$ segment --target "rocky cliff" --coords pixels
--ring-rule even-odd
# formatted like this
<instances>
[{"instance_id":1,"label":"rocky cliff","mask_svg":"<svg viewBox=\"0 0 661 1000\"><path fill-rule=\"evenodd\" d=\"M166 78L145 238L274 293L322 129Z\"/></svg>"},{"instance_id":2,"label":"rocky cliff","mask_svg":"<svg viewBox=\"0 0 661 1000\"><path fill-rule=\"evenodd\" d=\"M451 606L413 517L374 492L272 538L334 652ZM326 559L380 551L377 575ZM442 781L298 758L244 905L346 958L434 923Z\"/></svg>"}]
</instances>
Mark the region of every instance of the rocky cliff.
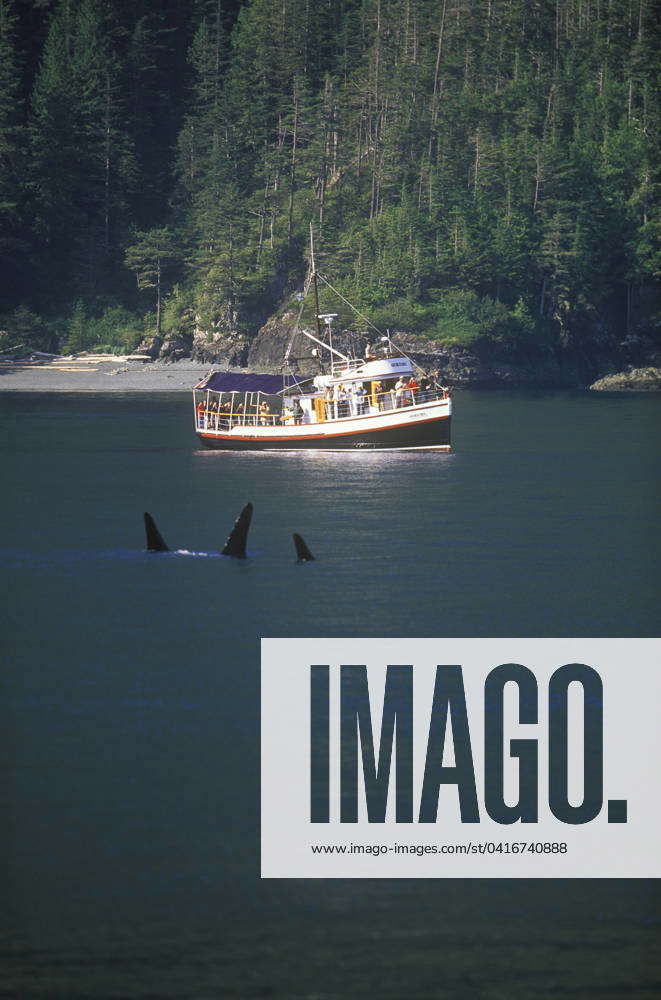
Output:
<instances>
[{"instance_id":1,"label":"rocky cliff","mask_svg":"<svg viewBox=\"0 0 661 1000\"><path fill-rule=\"evenodd\" d=\"M437 341L404 332L392 333L393 342L425 369L436 371L447 384L461 387L474 386L492 387L510 385L548 386L559 385L584 385L592 379L584 379L579 365L557 357L551 352L537 352L528 356L508 356L504 350L501 357L493 345L479 344L468 347L441 344ZM289 345L291 359L301 373L310 374L317 371L317 360L311 353L315 345L300 333L294 335L295 313L289 312L268 320L251 343L246 363L250 370L278 371ZM350 356L363 356L367 342L374 342L375 335L359 331L344 331L333 336L333 345L340 351Z\"/></svg>"},{"instance_id":2,"label":"rocky cliff","mask_svg":"<svg viewBox=\"0 0 661 1000\"><path fill-rule=\"evenodd\" d=\"M603 346L589 353L553 350L542 346L514 348L511 344L476 340L469 346L443 344L435 340L404 332L393 332L392 340L424 368L437 372L448 385L463 387L533 386L548 387L588 387L596 389L634 388L657 389L654 373L660 360L654 343L641 340ZM210 366L278 373L288 350L293 369L304 375L318 372L318 361L313 352L316 346L296 329L296 311L289 310L272 316L260 327L257 322L238 321L237 316L229 313L210 329L205 329L197 317L185 316L176 330L144 341L137 350L159 360L174 361L189 359ZM333 345L349 356L363 356L367 343L375 340L375 334L354 330L333 333Z\"/></svg>"},{"instance_id":3,"label":"rocky cliff","mask_svg":"<svg viewBox=\"0 0 661 1000\"><path fill-rule=\"evenodd\" d=\"M183 324L178 328L161 336L155 335L144 340L137 348L138 352L148 354L155 360L173 362L187 359L204 364L229 368L245 366L250 346L250 338L233 326L222 324L210 330L206 330L192 319L188 325Z\"/></svg>"}]
</instances>

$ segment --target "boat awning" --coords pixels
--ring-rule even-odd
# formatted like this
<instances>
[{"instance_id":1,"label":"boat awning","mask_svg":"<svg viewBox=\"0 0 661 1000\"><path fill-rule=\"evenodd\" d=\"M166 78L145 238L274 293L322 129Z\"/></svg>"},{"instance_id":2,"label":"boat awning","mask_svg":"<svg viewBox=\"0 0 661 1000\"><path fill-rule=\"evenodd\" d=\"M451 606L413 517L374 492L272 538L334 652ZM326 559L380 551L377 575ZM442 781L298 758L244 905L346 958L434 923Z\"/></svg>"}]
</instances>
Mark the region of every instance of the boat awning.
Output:
<instances>
[{"instance_id":1,"label":"boat awning","mask_svg":"<svg viewBox=\"0 0 661 1000\"><path fill-rule=\"evenodd\" d=\"M290 375L280 375L256 373L211 372L193 388L222 392L261 392L265 394L275 395L281 392L283 388L296 384L294 377Z\"/></svg>"}]
</instances>

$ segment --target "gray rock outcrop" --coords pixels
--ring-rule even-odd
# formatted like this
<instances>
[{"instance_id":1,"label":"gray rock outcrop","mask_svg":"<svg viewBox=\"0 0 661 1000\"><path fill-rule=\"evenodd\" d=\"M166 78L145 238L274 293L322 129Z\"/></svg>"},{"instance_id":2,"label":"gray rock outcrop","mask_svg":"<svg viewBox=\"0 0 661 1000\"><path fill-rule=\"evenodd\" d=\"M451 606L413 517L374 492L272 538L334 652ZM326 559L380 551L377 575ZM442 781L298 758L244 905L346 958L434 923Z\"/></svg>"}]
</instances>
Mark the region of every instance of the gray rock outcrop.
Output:
<instances>
[{"instance_id":1,"label":"gray rock outcrop","mask_svg":"<svg viewBox=\"0 0 661 1000\"><path fill-rule=\"evenodd\" d=\"M442 380L452 386L489 386L516 385L549 386L561 383L581 384L578 372L563 368L553 355L532 358L528 361L501 360L493 357L493 352L484 348L442 344L435 340L403 332L396 332L392 334L393 342L425 369L438 372ZM269 372L279 372L291 338L290 356L295 370L303 374L313 374L318 370L316 358L311 354L315 345L301 333L295 333L296 314L291 310L267 320L250 345L246 363L248 369ZM348 356L363 356L367 344L378 339L373 331L356 330L333 333L333 345Z\"/></svg>"},{"instance_id":2,"label":"gray rock outcrop","mask_svg":"<svg viewBox=\"0 0 661 1000\"><path fill-rule=\"evenodd\" d=\"M661 367L648 367L634 368L602 377L589 386L590 390L601 391L661 391Z\"/></svg>"}]
</instances>

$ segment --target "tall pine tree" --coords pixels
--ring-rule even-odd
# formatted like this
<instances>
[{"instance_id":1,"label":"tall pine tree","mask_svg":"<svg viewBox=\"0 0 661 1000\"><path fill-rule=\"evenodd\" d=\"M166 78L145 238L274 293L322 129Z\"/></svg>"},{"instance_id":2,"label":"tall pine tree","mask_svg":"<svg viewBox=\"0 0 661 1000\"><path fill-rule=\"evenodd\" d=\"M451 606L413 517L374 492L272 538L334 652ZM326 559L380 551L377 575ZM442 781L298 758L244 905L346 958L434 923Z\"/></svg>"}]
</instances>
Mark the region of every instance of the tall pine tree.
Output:
<instances>
[{"instance_id":1,"label":"tall pine tree","mask_svg":"<svg viewBox=\"0 0 661 1000\"><path fill-rule=\"evenodd\" d=\"M112 46L112 24L100 0L61 0L54 14L34 88L31 124L31 185L34 202L35 224L42 243L41 265L42 280L55 299L77 292L91 298L101 292L119 261L119 251L126 229L125 205L132 179L133 157L125 127L118 61Z\"/></svg>"}]
</instances>

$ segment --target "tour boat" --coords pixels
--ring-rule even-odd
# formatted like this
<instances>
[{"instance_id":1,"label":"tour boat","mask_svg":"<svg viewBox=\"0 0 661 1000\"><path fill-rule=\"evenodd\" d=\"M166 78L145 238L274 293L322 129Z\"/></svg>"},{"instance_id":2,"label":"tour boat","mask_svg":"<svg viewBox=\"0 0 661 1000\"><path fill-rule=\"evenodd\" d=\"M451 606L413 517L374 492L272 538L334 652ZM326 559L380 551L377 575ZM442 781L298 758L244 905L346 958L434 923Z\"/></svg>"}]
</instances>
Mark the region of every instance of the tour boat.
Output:
<instances>
[{"instance_id":1,"label":"tour boat","mask_svg":"<svg viewBox=\"0 0 661 1000\"><path fill-rule=\"evenodd\" d=\"M296 330L315 343L319 372L315 375L300 375L290 372L280 375L212 371L194 387L194 426L199 439L209 448L231 450L329 450L390 449L451 451L450 432L452 405L449 390L421 369L392 343L390 336L381 336L376 348L366 348L364 357L350 357L333 347L332 324L335 314L320 314L313 251L308 287L313 286L315 295L316 336L298 324ZM292 335L282 367L291 367ZM323 351L330 356L325 363ZM321 321L326 329L322 334Z\"/></svg>"}]
</instances>

